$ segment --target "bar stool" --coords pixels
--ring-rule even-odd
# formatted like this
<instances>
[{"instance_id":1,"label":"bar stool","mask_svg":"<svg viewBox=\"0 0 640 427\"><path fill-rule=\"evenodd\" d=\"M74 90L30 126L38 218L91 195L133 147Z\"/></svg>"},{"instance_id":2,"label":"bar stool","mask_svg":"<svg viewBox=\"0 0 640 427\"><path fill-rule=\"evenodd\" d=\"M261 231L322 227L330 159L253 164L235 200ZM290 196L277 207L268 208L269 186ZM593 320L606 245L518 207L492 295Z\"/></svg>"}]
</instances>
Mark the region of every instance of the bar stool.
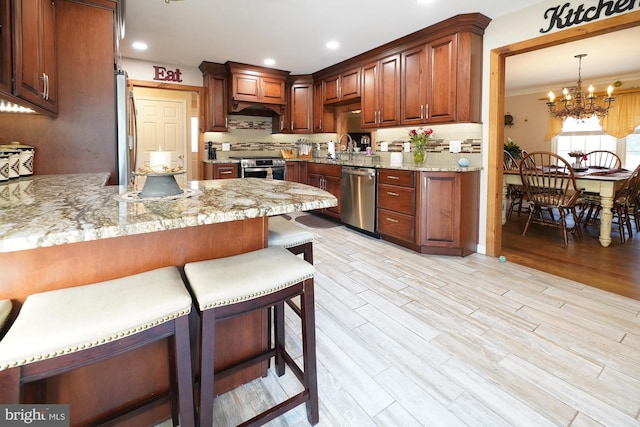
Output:
<instances>
[{"instance_id":1,"label":"bar stool","mask_svg":"<svg viewBox=\"0 0 640 427\"><path fill-rule=\"evenodd\" d=\"M27 297L17 317L0 343L0 401L4 403L21 403L23 384L44 379L115 356L162 339L169 338L170 389L167 395L153 398L132 408L125 408L96 421L96 425L111 420L121 420L138 413L144 408L168 398L171 402L173 423L185 427L194 425L193 392L188 317L193 302L177 267L166 267L109 281L34 294Z\"/></svg>"},{"instance_id":2,"label":"bar stool","mask_svg":"<svg viewBox=\"0 0 640 427\"><path fill-rule=\"evenodd\" d=\"M269 218L268 246L277 246L284 247L294 254L303 254L305 260L313 265L313 244L314 235L310 232L303 229L293 224L281 216L273 216Z\"/></svg>"},{"instance_id":3,"label":"bar stool","mask_svg":"<svg viewBox=\"0 0 640 427\"><path fill-rule=\"evenodd\" d=\"M10 300L0 300L0 337L2 337L2 333L4 329L5 324L8 319L11 312L12 306L12 304Z\"/></svg>"},{"instance_id":4,"label":"bar stool","mask_svg":"<svg viewBox=\"0 0 640 427\"><path fill-rule=\"evenodd\" d=\"M304 390L281 403L257 415L244 424L248 425L265 423L306 402L307 417L310 424L316 424L319 418L315 342L315 324L313 279L314 267L282 247L271 247L247 253L218 259L196 262L185 265L185 273L200 313L200 337L199 341L200 379L199 426L212 426L213 415L214 383L215 378L243 367L252 366L274 357L277 376L284 375L286 363L302 384ZM214 372L215 321L242 315L255 310L262 310L275 308L274 321L275 344L270 341L267 350L221 371ZM301 310L303 361L303 369L299 368L285 348L284 323L284 301L300 296Z\"/></svg>"}]
</instances>

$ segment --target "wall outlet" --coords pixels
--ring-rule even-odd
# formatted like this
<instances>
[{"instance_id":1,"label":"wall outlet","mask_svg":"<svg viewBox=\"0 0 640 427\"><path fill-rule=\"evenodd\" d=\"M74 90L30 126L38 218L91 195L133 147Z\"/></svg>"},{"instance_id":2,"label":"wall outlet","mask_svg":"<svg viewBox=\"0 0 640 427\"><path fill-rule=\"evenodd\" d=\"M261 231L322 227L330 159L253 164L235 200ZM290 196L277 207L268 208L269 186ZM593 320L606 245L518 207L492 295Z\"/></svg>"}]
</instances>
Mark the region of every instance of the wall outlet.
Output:
<instances>
[{"instance_id":1,"label":"wall outlet","mask_svg":"<svg viewBox=\"0 0 640 427\"><path fill-rule=\"evenodd\" d=\"M381 142L380 145L380 151L383 152L387 152L388 150L388 143L386 142Z\"/></svg>"},{"instance_id":2,"label":"wall outlet","mask_svg":"<svg viewBox=\"0 0 640 427\"><path fill-rule=\"evenodd\" d=\"M230 151L230 143L222 143L222 151Z\"/></svg>"},{"instance_id":3,"label":"wall outlet","mask_svg":"<svg viewBox=\"0 0 640 427\"><path fill-rule=\"evenodd\" d=\"M461 151L461 141L457 140L451 140L449 143L449 152L454 153L460 153Z\"/></svg>"}]
</instances>

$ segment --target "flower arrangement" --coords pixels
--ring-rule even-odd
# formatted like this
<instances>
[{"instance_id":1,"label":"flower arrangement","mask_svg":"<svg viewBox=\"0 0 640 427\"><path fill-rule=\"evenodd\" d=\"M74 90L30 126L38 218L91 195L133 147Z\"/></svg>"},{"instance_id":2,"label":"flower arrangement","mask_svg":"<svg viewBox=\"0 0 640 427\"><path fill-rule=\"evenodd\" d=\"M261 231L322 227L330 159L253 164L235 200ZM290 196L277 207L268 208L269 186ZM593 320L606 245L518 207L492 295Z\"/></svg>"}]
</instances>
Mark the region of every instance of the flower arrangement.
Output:
<instances>
[{"instance_id":1,"label":"flower arrangement","mask_svg":"<svg viewBox=\"0 0 640 427\"><path fill-rule=\"evenodd\" d=\"M412 142L415 146L414 157L414 161L416 164L420 164L424 162L425 156L425 149L430 145L429 140L434 131L430 128L419 128L417 129L413 129L409 131L410 142Z\"/></svg>"},{"instance_id":2,"label":"flower arrangement","mask_svg":"<svg viewBox=\"0 0 640 427\"><path fill-rule=\"evenodd\" d=\"M569 156L576 159L577 160L587 160L587 157L585 153L581 151L572 151L568 153Z\"/></svg>"},{"instance_id":3,"label":"flower arrangement","mask_svg":"<svg viewBox=\"0 0 640 427\"><path fill-rule=\"evenodd\" d=\"M508 137L507 140L508 142L504 144L504 150L510 153L514 159L520 159L521 157L521 148L514 142L512 138Z\"/></svg>"}]
</instances>

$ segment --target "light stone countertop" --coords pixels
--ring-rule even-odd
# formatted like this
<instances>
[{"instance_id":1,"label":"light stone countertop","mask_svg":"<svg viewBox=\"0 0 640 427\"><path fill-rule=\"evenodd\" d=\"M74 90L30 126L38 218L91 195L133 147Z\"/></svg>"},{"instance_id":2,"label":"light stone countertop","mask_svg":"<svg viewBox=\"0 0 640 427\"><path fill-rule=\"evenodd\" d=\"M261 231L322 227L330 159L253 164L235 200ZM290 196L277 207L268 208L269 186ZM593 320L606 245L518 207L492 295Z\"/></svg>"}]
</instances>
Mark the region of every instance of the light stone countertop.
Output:
<instances>
[{"instance_id":1,"label":"light stone countertop","mask_svg":"<svg viewBox=\"0 0 640 427\"><path fill-rule=\"evenodd\" d=\"M292 182L251 178L201 181L191 181L181 186L192 195L176 199L126 201L122 198L134 189L123 186L105 186L109 174L95 174L41 175L20 178L0 184L0 252L7 252L151 232L217 223L331 207L337 205L337 199L329 193L314 187Z\"/></svg>"}]
</instances>

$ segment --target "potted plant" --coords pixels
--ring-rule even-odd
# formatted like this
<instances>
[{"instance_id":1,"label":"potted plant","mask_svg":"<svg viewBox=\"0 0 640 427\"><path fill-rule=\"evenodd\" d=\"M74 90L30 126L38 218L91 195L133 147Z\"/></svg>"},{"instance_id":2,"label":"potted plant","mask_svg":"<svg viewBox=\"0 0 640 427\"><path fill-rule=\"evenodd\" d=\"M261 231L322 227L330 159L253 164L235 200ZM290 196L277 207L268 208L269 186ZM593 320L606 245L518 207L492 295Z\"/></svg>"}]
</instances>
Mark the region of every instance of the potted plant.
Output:
<instances>
[{"instance_id":1,"label":"potted plant","mask_svg":"<svg viewBox=\"0 0 640 427\"><path fill-rule=\"evenodd\" d=\"M521 149L512 139L508 137L507 140L508 142L504 144L504 150L510 153L514 159L521 159Z\"/></svg>"}]
</instances>

